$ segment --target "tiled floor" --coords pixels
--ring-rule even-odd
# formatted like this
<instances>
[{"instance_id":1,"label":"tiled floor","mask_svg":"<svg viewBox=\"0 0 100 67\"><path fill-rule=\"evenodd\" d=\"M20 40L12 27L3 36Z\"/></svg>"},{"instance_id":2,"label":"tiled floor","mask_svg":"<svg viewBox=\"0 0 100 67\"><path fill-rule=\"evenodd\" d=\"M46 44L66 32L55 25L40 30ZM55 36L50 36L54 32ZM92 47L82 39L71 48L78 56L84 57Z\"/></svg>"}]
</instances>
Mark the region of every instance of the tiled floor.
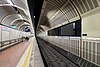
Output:
<instances>
[{"instance_id":1,"label":"tiled floor","mask_svg":"<svg viewBox=\"0 0 100 67\"><path fill-rule=\"evenodd\" d=\"M5 50L0 52L0 67L16 67L16 66L24 52L28 46L30 42L30 40L28 41L26 41L15 45Z\"/></svg>"},{"instance_id":2,"label":"tiled floor","mask_svg":"<svg viewBox=\"0 0 100 67\"><path fill-rule=\"evenodd\" d=\"M38 47L36 40L34 40L33 49L31 54L29 67L44 67L43 61Z\"/></svg>"}]
</instances>

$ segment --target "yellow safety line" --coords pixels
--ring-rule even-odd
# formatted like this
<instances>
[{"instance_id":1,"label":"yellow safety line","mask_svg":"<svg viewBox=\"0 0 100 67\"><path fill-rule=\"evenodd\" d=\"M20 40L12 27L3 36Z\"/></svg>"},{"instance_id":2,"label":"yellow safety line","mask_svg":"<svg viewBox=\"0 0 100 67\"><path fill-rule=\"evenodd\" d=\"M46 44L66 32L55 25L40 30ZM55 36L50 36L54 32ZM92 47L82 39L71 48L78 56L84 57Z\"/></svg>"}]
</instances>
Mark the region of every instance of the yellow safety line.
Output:
<instances>
[{"instance_id":1,"label":"yellow safety line","mask_svg":"<svg viewBox=\"0 0 100 67\"><path fill-rule=\"evenodd\" d=\"M25 59L23 65L22 63L22 67L26 67L27 65L27 63L29 59L30 53L31 55L32 45L32 41L28 48L28 52Z\"/></svg>"}]
</instances>

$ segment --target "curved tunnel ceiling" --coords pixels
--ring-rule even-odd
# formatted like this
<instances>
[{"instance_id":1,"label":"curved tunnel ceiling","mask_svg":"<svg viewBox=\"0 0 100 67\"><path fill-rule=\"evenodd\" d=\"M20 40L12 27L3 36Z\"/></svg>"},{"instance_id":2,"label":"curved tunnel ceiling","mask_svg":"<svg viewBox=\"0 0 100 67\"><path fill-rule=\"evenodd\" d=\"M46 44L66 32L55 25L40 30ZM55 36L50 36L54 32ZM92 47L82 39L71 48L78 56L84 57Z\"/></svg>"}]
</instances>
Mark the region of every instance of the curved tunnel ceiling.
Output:
<instances>
[{"instance_id":1,"label":"curved tunnel ceiling","mask_svg":"<svg viewBox=\"0 0 100 67\"><path fill-rule=\"evenodd\" d=\"M30 28L30 25L27 25L23 24L18 27L19 30L22 30L22 28L26 27Z\"/></svg>"},{"instance_id":2,"label":"curved tunnel ceiling","mask_svg":"<svg viewBox=\"0 0 100 67\"><path fill-rule=\"evenodd\" d=\"M59 26L60 24L60 26L64 24L62 23L68 24L66 23L70 23L79 19L83 19L81 18L86 15L83 14L90 12L88 11L91 11L98 7L98 5L97 1L93 0L89 1L90 0L86 1L88 0L44 0L43 5L41 11L40 18L39 19L37 31L39 30L40 28L42 31L43 28L41 29L41 24L42 25L46 27L48 27L48 30L50 28L56 27L58 25ZM43 29L46 30L47 30L47 29Z\"/></svg>"},{"instance_id":3,"label":"curved tunnel ceiling","mask_svg":"<svg viewBox=\"0 0 100 67\"><path fill-rule=\"evenodd\" d=\"M9 4L3 4L1 5L0 3L0 7L3 7L6 11L7 9L8 13L13 13L11 12L17 13L19 13L27 17L29 17L27 13L29 13L22 8L18 6ZM13 10L13 11L12 12L12 10ZM18 12L18 11L19 11L20 12Z\"/></svg>"},{"instance_id":4,"label":"curved tunnel ceiling","mask_svg":"<svg viewBox=\"0 0 100 67\"><path fill-rule=\"evenodd\" d=\"M19 19L23 19L21 15L19 14L11 14L9 15L8 15L3 19L1 23L4 24L10 25L14 20Z\"/></svg>"},{"instance_id":5,"label":"curved tunnel ceiling","mask_svg":"<svg viewBox=\"0 0 100 67\"><path fill-rule=\"evenodd\" d=\"M41 12L41 17L40 17L38 26L39 28L41 24L42 25L51 28L49 27L53 27L57 25L62 23L63 22L68 21L69 24L70 20L71 19L77 16L78 18L76 19L80 19L81 18L79 14L77 9L75 7L77 6L73 5L73 4L71 0L50 0L48 1L44 1L44 3L42 4L44 4L42 8L43 8Z\"/></svg>"},{"instance_id":6,"label":"curved tunnel ceiling","mask_svg":"<svg viewBox=\"0 0 100 67\"><path fill-rule=\"evenodd\" d=\"M19 22L23 22L22 21L27 23L30 24L30 22L28 20L24 19L23 19L19 18L21 19L16 19L9 25L15 25L19 23Z\"/></svg>"},{"instance_id":7,"label":"curved tunnel ceiling","mask_svg":"<svg viewBox=\"0 0 100 67\"><path fill-rule=\"evenodd\" d=\"M0 2L1 3L0 6L12 6L17 8L25 12L26 14L28 9L27 0L21 1L23 0L3 0L1 1Z\"/></svg>"},{"instance_id":8,"label":"curved tunnel ceiling","mask_svg":"<svg viewBox=\"0 0 100 67\"><path fill-rule=\"evenodd\" d=\"M31 23L31 17L30 18L29 9L28 9L27 0L23 1L22 0L16 1L16 0L10 0L8 1L8 0L2 0L2 1L0 1L0 3L2 3L2 4L0 4L0 7L1 9L0 9L0 13L1 13L0 19L1 19L1 22L0 23L8 26L11 26L11 25L16 24L17 25L20 24L19 26L23 24L23 25L26 25L26 24L24 24L25 21L27 24L30 25L30 27L32 27L32 23ZM23 21L23 23L20 22ZM18 20L19 22L17 22ZM16 22L17 22L17 23Z\"/></svg>"}]
</instances>

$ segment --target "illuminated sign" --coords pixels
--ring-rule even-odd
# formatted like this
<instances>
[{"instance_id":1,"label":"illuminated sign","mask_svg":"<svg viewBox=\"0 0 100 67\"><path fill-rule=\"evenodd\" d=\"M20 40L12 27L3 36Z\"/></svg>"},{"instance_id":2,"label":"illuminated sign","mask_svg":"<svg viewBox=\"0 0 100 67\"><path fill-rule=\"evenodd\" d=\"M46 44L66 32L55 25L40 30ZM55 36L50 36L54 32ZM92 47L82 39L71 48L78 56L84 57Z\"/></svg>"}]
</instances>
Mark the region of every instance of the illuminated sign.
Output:
<instances>
[{"instance_id":1,"label":"illuminated sign","mask_svg":"<svg viewBox=\"0 0 100 67\"><path fill-rule=\"evenodd\" d=\"M13 26L11 27L16 29L18 27L15 26Z\"/></svg>"}]
</instances>

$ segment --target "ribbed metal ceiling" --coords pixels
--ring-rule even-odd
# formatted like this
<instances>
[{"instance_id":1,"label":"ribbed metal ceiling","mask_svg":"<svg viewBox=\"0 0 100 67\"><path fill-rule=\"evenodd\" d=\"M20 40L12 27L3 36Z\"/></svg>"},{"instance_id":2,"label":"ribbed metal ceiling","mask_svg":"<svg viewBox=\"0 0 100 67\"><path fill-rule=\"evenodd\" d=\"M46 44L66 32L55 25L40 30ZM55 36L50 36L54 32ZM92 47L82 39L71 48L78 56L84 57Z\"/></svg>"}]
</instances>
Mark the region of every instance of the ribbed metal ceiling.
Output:
<instances>
[{"instance_id":1,"label":"ribbed metal ceiling","mask_svg":"<svg viewBox=\"0 0 100 67\"><path fill-rule=\"evenodd\" d=\"M81 19L81 15L98 7L99 6L97 2L97 0L50 0L46 1L47 3L45 7L45 8L42 9L43 11L39 20L38 29L38 31L41 26L42 25L47 27L50 28L54 27L67 21L70 22L70 20L76 17L79 17L75 20Z\"/></svg>"}]
</instances>

